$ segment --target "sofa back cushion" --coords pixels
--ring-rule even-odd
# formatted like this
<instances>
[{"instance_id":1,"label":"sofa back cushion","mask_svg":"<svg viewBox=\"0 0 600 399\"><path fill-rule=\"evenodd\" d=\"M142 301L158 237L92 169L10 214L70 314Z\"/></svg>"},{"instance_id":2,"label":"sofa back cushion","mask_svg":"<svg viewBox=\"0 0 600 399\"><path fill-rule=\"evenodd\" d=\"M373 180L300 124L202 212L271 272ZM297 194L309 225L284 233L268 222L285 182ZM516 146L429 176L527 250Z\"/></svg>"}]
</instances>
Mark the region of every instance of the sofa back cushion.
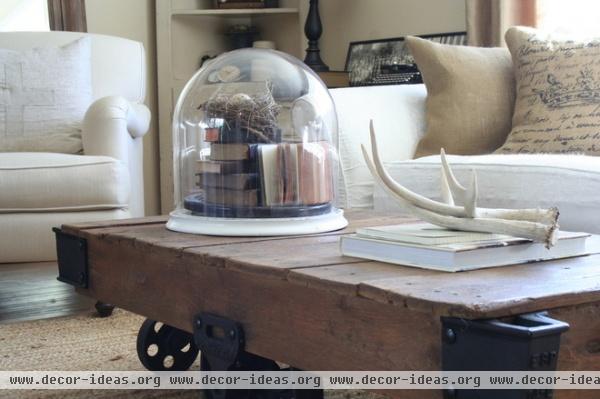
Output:
<instances>
[{"instance_id":1,"label":"sofa back cushion","mask_svg":"<svg viewBox=\"0 0 600 399\"><path fill-rule=\"evenodd\" d=\"M598 108L600 101L600 38L588 41L581 41L552 37L531 28L516 27L508 30L506 34L506 42L513 57L517 86L517 93L512 130L504 145L497 151L501 153L580 153L590 155L600 155L600 112Z\"/></svg>"},{"instance_id":2,"label":"sofa back cushion","mask_svg":"<svg viewBox=\"0 0 600 399\"><path fill-rule=\"evenodd\" d=\"M406 43L417 64L427 88L426 117L427 131L417 148L416 157L439 154L441 148L445 148L447 153L466 155L491 153L501 146L510 130L515 95L511 56L506 48L483 48L440 44L415 37L407 37Z\"/></svg>"},{"instance_id":3,"label":"sofa back cushion","mask_svg":"<svg viewBox=\"0 0 600 399\"><path fill-rule=\"evenodd\" d=\"M582 231L600 234L600 202L597 197L600 190L600 158L581 155L531 154L489 154L477 156L448 156L448 160L458 180L462 182L468 182L473 171L477 173L478 187L478 206L484 207L517 209L522 208L541 208L558 207L560 211L560 228L569 231ZM386 166L391 176L406 187L428 198L441 200L440 184L440 157L438 155L407 161L388 163ZM375 209L391 213L408 212L404 208L380 187L376 187L374 194Z\"/></svg>"},{"instance_id":4,"label":"sofa back cushion","mask_svg":"<svg viewBox=\"0 0 600 399\"><path fill-rule=\"evenodd\" d=\"M338 137L338 145L340 164L340 179L337 186L338 192L338 206L345 208L371 208L373 204L373 191L375 183L364 160L361 148L362 144L370 151L369 121L373 120L378 139L380 154L384 162L412 159L417 144L425 129L425 100L427 93L423 84L415 85L394 85L357 87L333 89L330 92L334 101L338 119L339 132Z\"/></svg>"},{"instance_id":5,"label":"sofa back cushion","mask_svg":"<svg viewBox=\"0 0 600 399\"><path fill-rule=\"evenodd\" d=\"M42 47L21 51L0 48L0 152L18 151L77 153L82 151L81 136L81 126L84 114L92 101L91 68L91 44L89 38L83 38L61 47Z\"/></svg>"}]
</instances>

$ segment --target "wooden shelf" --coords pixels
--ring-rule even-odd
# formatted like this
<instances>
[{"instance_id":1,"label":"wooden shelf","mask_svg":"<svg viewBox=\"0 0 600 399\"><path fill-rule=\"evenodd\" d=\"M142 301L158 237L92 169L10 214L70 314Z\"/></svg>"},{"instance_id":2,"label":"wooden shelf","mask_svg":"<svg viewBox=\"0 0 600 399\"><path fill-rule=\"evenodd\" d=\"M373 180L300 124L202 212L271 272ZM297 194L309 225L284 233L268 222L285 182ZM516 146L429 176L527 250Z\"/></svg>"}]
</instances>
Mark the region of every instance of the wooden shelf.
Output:
<instances>
[{"instance_id":1,"label":"wooden shelf","mask_svg":"<svg viewBox=\"0 0 600 399\"><path fill-rule=\"evenodd\" d=\"M260 15L270 15L293 14L298 14L298 8L264 8L262 9L191 9L173 10L171 15L176 16L190 15L203 16L219 16L240 17Z\"/></svg>"}]
</instances>

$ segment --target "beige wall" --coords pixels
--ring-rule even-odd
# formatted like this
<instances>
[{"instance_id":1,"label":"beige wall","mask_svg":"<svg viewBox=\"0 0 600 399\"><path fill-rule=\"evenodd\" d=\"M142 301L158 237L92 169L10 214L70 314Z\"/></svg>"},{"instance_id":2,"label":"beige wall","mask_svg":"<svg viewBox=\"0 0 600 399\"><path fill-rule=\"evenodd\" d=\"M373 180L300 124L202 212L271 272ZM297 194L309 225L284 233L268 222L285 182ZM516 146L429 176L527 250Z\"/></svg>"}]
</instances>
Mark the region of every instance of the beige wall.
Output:
<instances>
[{"instance_id":1,"label":"beige wall","mask_svg":"<svg viewBox=\"0 0 600 399\"><path fill-rule=\"evenodd\" d=\"M349 42L356 41L404 36L410 34L420 34L462 31L466 29L465 12L465 0L323 0L318 3L323 27L323 34L320 41L321 55L326 64L333 70L343 70ZM308 0L300 0L302 19L304 21L308 8ZM302 49L306 48L305 39L302 43Z\"/></svg>"},{"instance_id":2,"label":"beige wall","mask_svg":"<svg viewBox=\"0 0 600 399\"><path fill-rule=\"evenodd\" d=\"M150 108L153 119L150 132L144 138L144 169L145 199L146 215L158 214L160 210L159 176L157 115L156 78L156 52L155 13L154 0L85 0L88 32L118 36L142 42L145 47L148 61L147 78L147 90L146 103Z\"/></svg>"}]
</instances>

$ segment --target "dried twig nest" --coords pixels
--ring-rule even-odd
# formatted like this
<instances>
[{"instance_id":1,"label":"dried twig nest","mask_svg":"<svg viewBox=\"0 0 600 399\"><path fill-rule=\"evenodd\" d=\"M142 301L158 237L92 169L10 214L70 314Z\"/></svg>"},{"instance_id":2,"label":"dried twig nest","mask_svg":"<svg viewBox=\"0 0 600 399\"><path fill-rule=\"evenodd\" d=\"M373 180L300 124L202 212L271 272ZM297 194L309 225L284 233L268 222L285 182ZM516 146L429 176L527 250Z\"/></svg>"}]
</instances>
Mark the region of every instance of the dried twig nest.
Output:
<instances>
[{"instance_id":1,"label":"dried twig nest","mask_svg":"<svg viewBox=\"0 0 600 399\"><path fill-rule=\"evenodd\" d=\"M231 131L238 130L253 136L257 142L271 143L277 141L279 130L277 122L277 117L281 108L275 101L271 93L269 85L265 84L263 90L248 90L248 93L240 92L233 93L229 90L219 90L205 103L198 108L204 108L207 118L214 119L222 119L224 122L224 127Z\"/></svg>"}]
</instances>

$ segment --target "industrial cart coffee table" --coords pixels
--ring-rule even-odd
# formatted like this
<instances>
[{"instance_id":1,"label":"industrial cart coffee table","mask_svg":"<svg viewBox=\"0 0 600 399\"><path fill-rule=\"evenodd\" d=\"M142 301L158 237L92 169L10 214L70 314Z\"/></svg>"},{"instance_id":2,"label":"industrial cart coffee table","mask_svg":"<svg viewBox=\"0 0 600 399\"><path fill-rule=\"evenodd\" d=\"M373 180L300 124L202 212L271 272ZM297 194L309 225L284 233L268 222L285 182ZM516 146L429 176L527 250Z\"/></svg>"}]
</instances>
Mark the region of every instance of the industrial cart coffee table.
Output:
<instances>
[{"instance_id":1,"label":"industrial cart coffee table","mask_svg":"<svg viewBox=\"0 0 600 399\"><path fill-rule=\"evenodd\" d=\"M274 360L305 370L586 370L600 370L600 255L452 274L398 266L341 256L338 247L340 235L353 233L357 227L399 223L410 219L369 212L348 212L349 226L341 231L309 236L271 237L224 237L191 235L168 231L165 227L166 216L62 226L56 230L60 280L74 285L78 292L147 317L138 337L138 351L146 368L162 370L165 356L172 355L171 369L187 369L200 348L203 367L215 370L238 368L265 370L278 367ZM412 390L387 392L396 397L410 399L453 398L599 398L600 391L460 391ZM160 347L154 358L146 351L151 342ZM212 326L225 332L225 336L211 336ZM165 324L157 333L154 327L155 320ZM193 350L179 351L190 342Z\"/></svg>"}]
</instances>

